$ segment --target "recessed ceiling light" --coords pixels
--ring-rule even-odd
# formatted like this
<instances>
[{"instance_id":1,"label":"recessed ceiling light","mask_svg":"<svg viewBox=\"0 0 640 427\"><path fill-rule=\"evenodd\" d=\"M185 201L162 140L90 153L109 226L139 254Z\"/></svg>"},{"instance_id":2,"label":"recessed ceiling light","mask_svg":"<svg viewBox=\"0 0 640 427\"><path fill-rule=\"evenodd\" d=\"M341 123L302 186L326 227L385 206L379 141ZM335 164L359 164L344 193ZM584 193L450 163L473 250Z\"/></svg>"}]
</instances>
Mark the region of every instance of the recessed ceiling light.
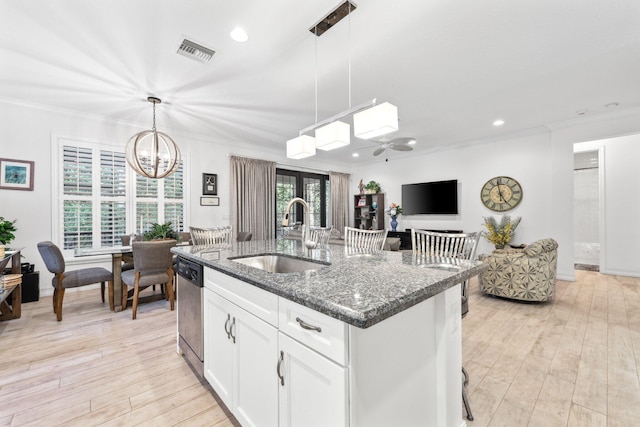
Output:
<instances>
[{"instance_id":1,"label":"recessed ceiling light","mask_svg":"<svg viewBox=\"0 0 640 427\"><path fill-rule=\"evenodd\" d=\"M416 140L414 139L411 140L406 143L409 145L414 145L416 144Z\"/></svg>"},{"instance_id":2,"label":"recessed ceiling light","mask_svg":"<svg viewBox=\"0 0 640 427\"><path fill-rule=\"evenodd\" d=\"M504 120L498 119L493 122L493 126L501 126L505 123Z\"/></svg>"},{"instance_id":3,"label":"recessed ceiling light","mask_svg":"<svg viewBox=\"0 0 640 427\"><path fill-rule=\"evenodd\" d=\"M584 115L588 113L588 109L580 109L582 110L577 110L576 113L578 115Z\"/></svg>"},{"instance_id":4,"label":"recessed ceiling light","mask_svg":"<svg viewBox=\"0 0 640 427\"><path fill-rule=\"evenodd\" d=\"M604 106L606 108L614 108L618 106L620 104L617 102L611 102L613 103L609 103Z\"/></svg>"},{"instance_id":5,"label":"recessed ceiling light","mask_svg":"<svg viewBox=\"0 0 640 427\"><path fill-rule=\"evenodd\" d=\"M355 152L352 154L352 157L359 157L359 153Z\"/></svg>"},{"instance_id":6,"label":"recessed ceiling light","mask_svg":"<svg viewBox=\"0 0 640 427\"><path fill-rule=\"evenodd\" d=\"M236 27L231 31L230 36L234 41L243 43L247 41L248 40L248 36L246 32L241 28L240 27Z\"/></svg>"}]
</instances>

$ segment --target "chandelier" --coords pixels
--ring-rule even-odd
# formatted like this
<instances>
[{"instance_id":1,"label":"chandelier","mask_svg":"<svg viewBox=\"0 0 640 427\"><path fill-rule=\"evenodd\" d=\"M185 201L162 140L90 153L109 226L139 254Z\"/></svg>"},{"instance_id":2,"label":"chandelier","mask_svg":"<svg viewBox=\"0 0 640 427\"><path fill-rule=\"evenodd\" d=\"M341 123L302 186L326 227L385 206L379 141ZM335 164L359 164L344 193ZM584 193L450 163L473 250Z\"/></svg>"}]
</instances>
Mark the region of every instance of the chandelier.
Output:
<instances>
[{"instance_id":1,"label":"chandelier","mask_svg":"<svg viewBox=\"0 0 640 427\"><path fill-rule=\"evenodd\" d=\"M155 114L156 104L162 103L160 98L150 96L146 99L153 104L153 129L140 132L132 136L129 140L126 147L126 159L128 163L134 170L137 174L153 179L159 179L167 177L176 172L180 165L180 152L178 147L171 137L164 133L156 130L156 118Z\"/></svg>"}]
</instances>

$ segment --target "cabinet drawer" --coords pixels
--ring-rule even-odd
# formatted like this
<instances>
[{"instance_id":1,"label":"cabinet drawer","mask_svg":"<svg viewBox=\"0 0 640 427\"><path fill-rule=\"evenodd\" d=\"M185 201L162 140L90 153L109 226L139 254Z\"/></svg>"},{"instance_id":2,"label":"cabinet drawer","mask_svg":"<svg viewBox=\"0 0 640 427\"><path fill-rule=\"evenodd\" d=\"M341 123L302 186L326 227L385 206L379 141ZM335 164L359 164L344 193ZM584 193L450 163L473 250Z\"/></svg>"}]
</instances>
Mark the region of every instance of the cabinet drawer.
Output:
<instances>
[{"instance_id":1,"label":"cabinet drawer","mask_svg":"<svg viewBox=\"0 0 640 427\"><path fill-rule=\"evenodd\" d=\"M277 328L278 324L278 296L252 285L207 267L204 267L204 287L213 291L239 306L245 310Z\"/></svg>"},{"instance_id":2,"label":"cabinet drawer","mask_svg":"<svg viewBox=\"0 0 640 427\"><path fill-rule=\"evenodd\" d=\"M279 308L279 327L280 331L295 339L301 343L313 349L343 366L348 364L347 343L348 326L343 322L291 301L280 297Z\"/></svg>"}]
</instances>

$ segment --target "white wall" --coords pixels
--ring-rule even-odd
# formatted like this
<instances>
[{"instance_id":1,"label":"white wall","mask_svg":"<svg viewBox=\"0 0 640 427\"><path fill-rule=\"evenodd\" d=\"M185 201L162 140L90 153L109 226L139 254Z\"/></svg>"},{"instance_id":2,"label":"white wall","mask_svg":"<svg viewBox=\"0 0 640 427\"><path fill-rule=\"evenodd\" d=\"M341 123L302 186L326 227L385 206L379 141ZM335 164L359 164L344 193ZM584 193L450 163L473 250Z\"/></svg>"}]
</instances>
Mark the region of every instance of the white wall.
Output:
<instances>
[{"instance_id":1,"label":"white wall","mask_svg":"<svg viewBox=\"0 0 640 427\"><path fill-rule=\"evenodd\" d=\"M551 155L551 144L548 133L513 138L505 141L495 141L421 155L416 155L387 162L383 160L376 165L354 170L354 178L363 177L366 183L371 178L381 183L387 201L401 204L401 184L458 179L459 215L422 215L400 216L398 229L413 228L436 229L459 229L469 232L483 230L483 216L502 216L491 211L481 203L480 190L487 180L499 175L509 176L519 181L523 189L523 197L521 203L507 214L522 218L512 243L522 243L546 237L554 237L543 224L550 218L549 203L539 203L545 199L550 200L549 190L552 186L551 167L548 159ZM477 253L488 253L494 248L488 241L482 239Z\"/></svg>"},{"instance_id":2,"label":"white wall","mask_svg":"<svg viewBox=\"0 0 640 427\"><path fill-rule=\"evenodd\" d=\"M420 154L414 152L403 156L396 153L390 156L389 162L376 158L374 162L363 166L352 168L354 182L377 180L386 194L387 203L401 203L401 184L456 179L459 183L459 215L433 216L402 216L399 218L399 228L461 229L468 232L482 230L483 216L498 215L483 206L480 200L480 189L489 178L503 174L519 181L523 188L523 202L508 214L523 217L518 228L513 243L529 243L550 236L559 242L558 277L565 280L575 280L573 267L573 143L640 132L640 112L636 111L611 116L611 114L584 120L579 120L524 135L494 141L480 141L471 145ZM620 231L610 228L619 223L623 218L608 222L608 245L617 247L610 262L626 274L638 275L638 220L634 224L630 216L624 216L624 237ZM637 172L639 155L612 155L611 160L620 164L609 166L628 179ZM640 202L640 192L625 191L624 206L616 206L615 210L635 210ZM477 253L488 253L494 248L483 238ZM610 180L622 186L623 176ZM626 181L627 185L622 187L631 190L629 182L640 182L635 175L635 181ZM629 137L629 145L640 136ZM636 263L630 262L635 253Z\"/></svg>"}]
</instances>

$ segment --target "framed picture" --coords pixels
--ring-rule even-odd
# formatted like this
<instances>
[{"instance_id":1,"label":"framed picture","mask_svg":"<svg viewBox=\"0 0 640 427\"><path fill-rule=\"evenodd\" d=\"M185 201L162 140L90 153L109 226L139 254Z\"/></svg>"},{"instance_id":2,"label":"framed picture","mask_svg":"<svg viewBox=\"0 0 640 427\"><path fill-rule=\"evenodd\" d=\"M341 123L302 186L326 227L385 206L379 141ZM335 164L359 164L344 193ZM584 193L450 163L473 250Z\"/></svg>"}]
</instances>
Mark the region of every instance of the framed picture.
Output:
<instances>
[{"instance_id":1,"label":"framed picture","mask_svg":"<svg viewBox=\"0 0 640 427\"><path fill-rule=\"evenodd\" d=\"M219 197L201 197L200 200L200 205L203 206L219 206Z\"/></svg>"},{"instance_id":2,"label":"framed picture","mask_svg":"<svg viewBox=\"0 0 640 427\"><path fill-rule=\"evenodd\" d=\"M0 158L0 189L7 189L18 190L33 191L34 187L34 161L28 161Z\"/></svg>"},{"instance_id":3,"label":"framed picture","mask_svg":"<svg viewBox=\"0 0 640 427\"><path fill-rule=\"evenodd\" d=\"M217 174L211 174L203 173L203 186L202 195L217 195Z\"/></svg>"},{"instance_id":4,"label":"framed picture","mask_svg":"<svg viewBox=\"0 0 640 427\"><path fill-rule=\"evenodd\" d=\"M361 207L366 206L366 198L360 198L358 201L358 205L356 206Z\"/></svg>"}]
</instances>

